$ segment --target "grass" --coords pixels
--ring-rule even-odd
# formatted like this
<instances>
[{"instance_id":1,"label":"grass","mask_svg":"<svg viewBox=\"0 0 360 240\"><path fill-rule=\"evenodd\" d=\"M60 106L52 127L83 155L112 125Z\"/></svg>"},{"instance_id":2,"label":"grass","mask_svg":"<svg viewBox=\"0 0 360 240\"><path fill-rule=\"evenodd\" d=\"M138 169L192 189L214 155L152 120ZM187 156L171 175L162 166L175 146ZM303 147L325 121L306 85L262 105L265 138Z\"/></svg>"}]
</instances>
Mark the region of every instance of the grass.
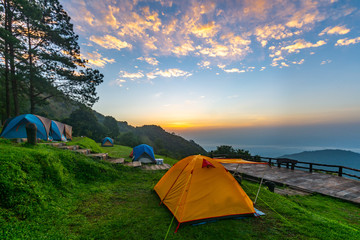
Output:
<instances>
[{"instance_id":1,"label":"grass","mask_svg":"<svg viewBox=\"0 0 360 240\"><path fill-rule=\"evenodd\" d=\"M104 152L104 149L99 146L101 145L98 144L93 140L89 138L85 137L73 137L72 141L67 142L66 145L72 146L75 145L79 145L79 147L85 149L89 149L94 153L100 153Z\"/></svg>"},{"instance_id":2,"label":"grass","mask_svg":"<svg viewBox=\"0 0 360 240\"><path fill-rule=\"evenodd\" d=\"M31 146L24 144L16 144L0 139L0 239L163 239L173 217L164 205L159 206L159 199L153 188L166 171L149 171L93 160L82 155L63 150L59 150L49 146ZM360 211L359 206L328 197L318 195L300 196L282 196L262 188L256 207L267 214L260 218L249 218L238 220L224 220L197 226L186 225L181 227L177 233L173 233L176 227L176 219L170 229L168 239L331 239L360 239ZM98 148L114 157L127 157L132 149L116 145L112 148ZM258 184L243 180L243 187L251 199L255 198ZM172 163L177 160L165 158L165 162Z\"/></svg>"},{"instance_id":3,"label":"grass","mask_svg":"<svg viewBox=\"0 0 360 240\"><path fill-rule=\"evenodd\" d=\"M114 145L113 147L103 147L104 152L108 153L110 157L115 158L124 158L126 162L127 161L132 161L132 160L129 156L132 150L132 148L130 147L118 145ZM161 156L162 155L156 155L155 153L155 158L160 158L164 159L164 163L171 164L169 165L174 165L178 160L173 159L173 158ZM98 142L99 147L101 146L100 142L99 144Z\"/></svg>"}]
</instances>

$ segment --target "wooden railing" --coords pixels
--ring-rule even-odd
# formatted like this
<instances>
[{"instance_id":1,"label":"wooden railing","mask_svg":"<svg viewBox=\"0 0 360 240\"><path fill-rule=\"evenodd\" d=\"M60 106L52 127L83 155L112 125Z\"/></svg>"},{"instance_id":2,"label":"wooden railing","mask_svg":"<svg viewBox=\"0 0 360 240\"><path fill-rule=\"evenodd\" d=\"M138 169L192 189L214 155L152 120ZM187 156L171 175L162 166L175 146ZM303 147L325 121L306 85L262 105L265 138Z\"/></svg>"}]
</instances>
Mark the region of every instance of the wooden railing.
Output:
<instances>
[{"instance_id":1,"label":"wooden railing","mask_svg":"<svg viewBox=\"0 0 360 240\"><path fill-rule=\"evenodd\" d=\"M346 176L354 178L360 179L360 169L356 169L344 166L315 163L304 162L286 158L279 158L261 157L260 155L260 160L262 162L268 162L272 167L276 164L279 168L283 166L284 167L292 169L292 170L297 169L305 170L311 172L317 172L334 173L341 177ZM220 158L243 158L240 156L231 156L224 154L220 154L222 155L214 155L211 157ZM348 173L343 170L348 170L353 171L353 174ZM323 167L330 168L332 169L323 169L319 167ZM251 157L254 159L245 159L248 160L253 160L256 158L255 157ZM259 156L257 156L258 159L259 157Z\"/></svg>"},{"instance_id":2,"label":"wooden railing","mask_svg":"<svg viewBox=\"0 0 360 240\"><path fill-rule=\"evenodd\" d=\"M318 172L332 173L336 173L339 177L345 176L343 175L355 178L360 179L360 169L356 169L344 166L334 165L315 163L304 162L290 159L279 158L261 157L260 157L262 162L268 162L270 166L271 165L274 166L276 162L278 167L284 166L289 169L291 163L291 169L301 169L308 170L309 172L320 171ZM356 172L353 174L351 174L343 171L346 170L344 169L349 170ZM319 167L324 167L331 168L333 169L327 169L317 168ZM302 164L303 166L299 165L297 164Z\"/></svg>"}]
</instances>

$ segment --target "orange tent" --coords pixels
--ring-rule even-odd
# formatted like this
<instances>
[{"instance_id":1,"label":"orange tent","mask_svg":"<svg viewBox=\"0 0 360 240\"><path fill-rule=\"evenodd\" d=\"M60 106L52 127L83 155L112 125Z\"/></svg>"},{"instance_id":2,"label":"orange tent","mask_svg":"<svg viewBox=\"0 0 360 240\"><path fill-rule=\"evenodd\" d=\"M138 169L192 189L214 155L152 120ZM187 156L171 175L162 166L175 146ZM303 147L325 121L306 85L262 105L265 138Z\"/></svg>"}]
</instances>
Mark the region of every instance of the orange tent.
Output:
<instances>
[{"instance_id":1,"label":"orange tent","mask_svg":"<svg viewBox=\"0 0 360 240\"><path fill-rule=\"evenodd\" d=\"M178 228L182 223L200 221L211 218L220 218L233 217L245 215L254 215L255 211L253 205L253 203L232 175L218 162L211 158L199 155L195 155L184 158L174 165L160 180L155 186L154 189L160 197L162 203L164 203L173 214L179 223Z\"/></svg>"}]
</instances>

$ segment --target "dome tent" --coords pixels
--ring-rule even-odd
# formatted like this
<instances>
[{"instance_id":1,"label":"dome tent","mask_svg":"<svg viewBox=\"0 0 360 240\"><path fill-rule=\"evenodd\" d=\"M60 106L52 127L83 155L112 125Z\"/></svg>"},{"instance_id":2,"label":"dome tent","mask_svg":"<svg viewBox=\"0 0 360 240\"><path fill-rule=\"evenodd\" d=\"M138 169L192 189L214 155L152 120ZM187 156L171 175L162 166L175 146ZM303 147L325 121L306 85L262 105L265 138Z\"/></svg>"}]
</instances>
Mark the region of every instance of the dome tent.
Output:
<instances>
[{"instance_id":1,"label":"dome tent","mask_svg":"<svg viewBox=\"0 0 360 240\"><path fill-rule=\"evenodd\" d=\"M153 148L150 146L145 144L141 144L133 148L133 161L139 161L142 163L156 163L154 152Z\"/></svg>"},{"instance_id":2,"label":"dome tent","mask_svg":"<svg viewBox=\"0 0 360 240\"><path fill-rule=\"evenodd\" d=\"M8 138L8 139L21 138L27 138L26 128L26 124L31 123L35 124L37 128L37 138L47 141L49 138L50 131L51 125L51 120L37 115L29 114L25 114L6 120L3 129L1 133L1 137Z\"/></svg>"},{"instance_id":3,"label":"dome tent","mask_svg":"<svg viewBox=\"0 0 360 240\"><path fill-rule=\"evenodd\" d=\"M66 137L65 136L65 124L64 124L60 122L54 121L56 120L51 120L51 125L50 136L51 136L53 140L58 141L67 141Z\"/></svg>"},{"instance_id":4,"label":"dome tent","mask_svg":"<svg viewBox=\"0 0 360 240\"><path fill-rule=\"evenodd\" d=\"M102 141L101 146L106 147L113 147L114 143L113 139L112 139L109 137L105 137Z\"/></svg>"},{"instance_id":5,"label":"dome tent","mask_svg":"<svg viewBox=\"0 0 360 240\"><path fill-rule=\"evenodd\" d=\"M253 216L256 212L253 206L253 203L235 179L224 167L221 163L211 158L200 155L193 155L185 158L176 163L159 181L154 188L160 198L161 203L165 204L172 213L178 222L178 228L181 224L190 222L193 223L216 219L231 218L242 216Z\"/></svg>"}]
</instances>

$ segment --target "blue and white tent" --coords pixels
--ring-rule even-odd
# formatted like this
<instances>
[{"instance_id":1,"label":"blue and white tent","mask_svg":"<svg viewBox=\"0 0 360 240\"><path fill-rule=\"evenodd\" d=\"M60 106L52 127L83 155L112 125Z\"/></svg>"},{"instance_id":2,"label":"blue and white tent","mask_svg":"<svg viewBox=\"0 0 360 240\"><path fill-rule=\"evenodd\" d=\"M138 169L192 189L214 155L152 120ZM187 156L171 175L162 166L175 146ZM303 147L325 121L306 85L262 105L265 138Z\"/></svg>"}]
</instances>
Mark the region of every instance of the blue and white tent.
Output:
<instances>
[{"instance_id":1,"label":"blue and white tent","mask_svg":"<svg viewBox=\"0 0 360 240\"><path fill-rule=\"evenodd\" d=\"M51 136L53 140L58 141L67 141L67 140L65 136L65 124L52 120L51 121L51 125L50 136Z\"/></svg>"},{"instance_id":2,"label":"blue and white tent","mask_svg":"<svg viewBox=\"0 0 360 240\"><path fill-rule=\"evenodd\" d=\"M49 137L50 130L51 124L51 120L48 119L37 115L29 114L24 114L13 118L8 119L5 123L2 131L0 136L6 138L10 139L21 138L27 138L26 128L26 124L29 123L33 123L36 125L37 129L37 138L48 141Z\"/></svg>"},{"instance_id":3,"label":"blue and white tent","mask_svg":"<svg viewBox=\"0 0 360 240\"><path fill-rule=\"evenodd\" d=\"M145 144L141 144L133 148L133 161L139 161L143 163L156 163L154 152L153 148L150 146Z\"/></svg>"},{"instance_id":4,"label":"blue and white tent","mask_svg":"<svg viewBox=\"0 0 360 240\"><path fill-rule=\"evenodd\" d=\"M114 143L113 139L112 139L109 137L105 137L102 141L101 145L104 147L113 147Z\"/></svg>"}]
</instances>

